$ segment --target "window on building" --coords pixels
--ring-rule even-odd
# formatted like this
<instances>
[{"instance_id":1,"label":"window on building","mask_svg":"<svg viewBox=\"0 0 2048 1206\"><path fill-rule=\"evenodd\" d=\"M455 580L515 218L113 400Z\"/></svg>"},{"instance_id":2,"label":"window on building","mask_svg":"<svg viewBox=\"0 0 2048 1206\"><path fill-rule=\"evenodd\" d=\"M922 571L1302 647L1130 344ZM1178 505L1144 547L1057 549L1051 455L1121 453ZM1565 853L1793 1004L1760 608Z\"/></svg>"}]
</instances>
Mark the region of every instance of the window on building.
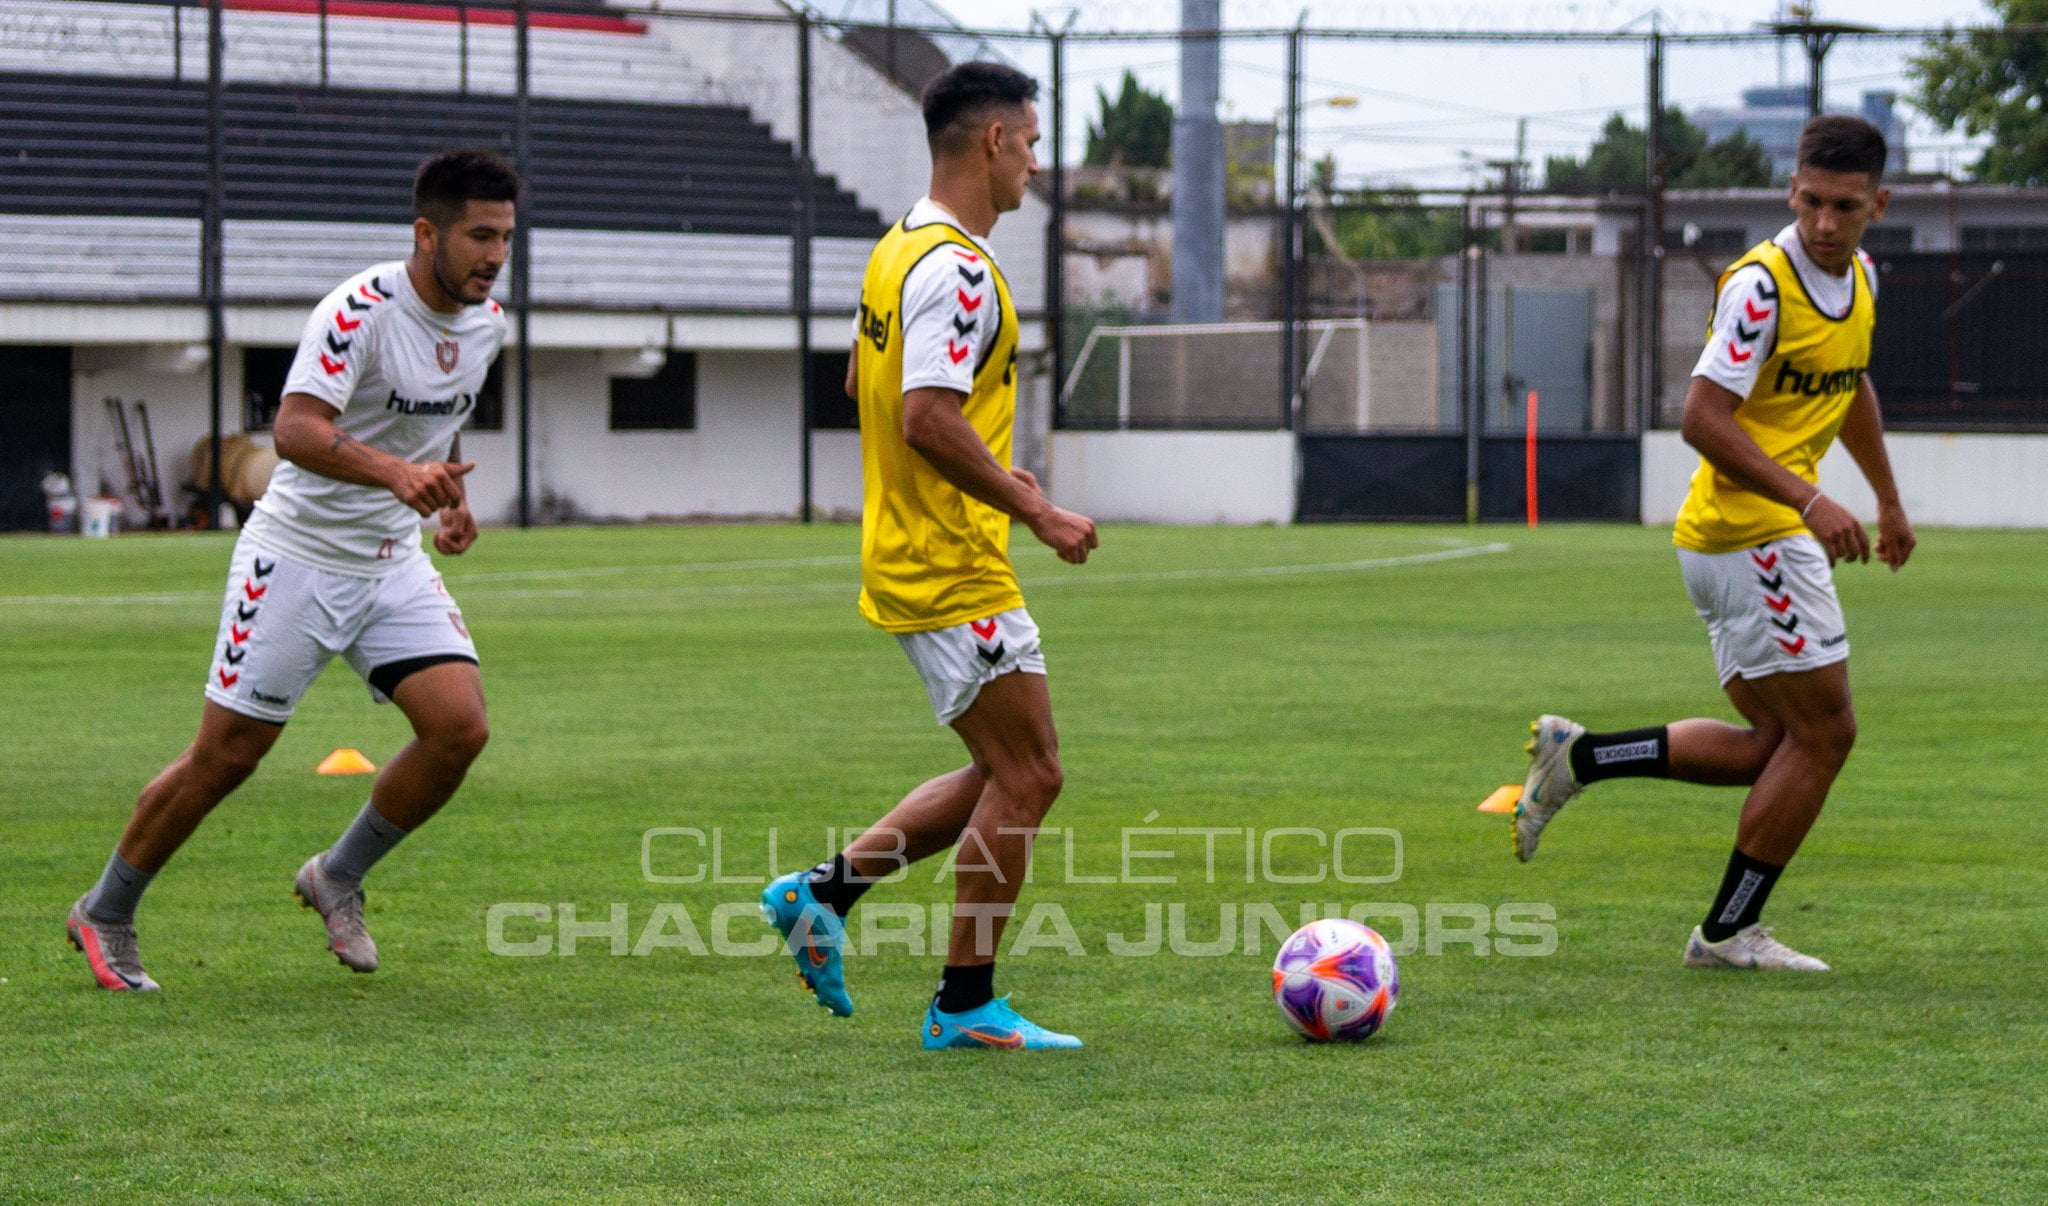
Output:
<instances>
[{"instance_id":1,"label":"window on building","mask_svg":"<svg viewBox=\"0 0 2048 1206\"><path fill-rule=\"evenodd\" d=\"M858 430L858 409L855 401L846 396L844 386L851 352L812 352L811 418L813 430Z\"/></svg>"},{"instance_id":2,"label":"window on building","mask_svg":"<svg viewBox=\"0 0 2048 1206\"><path fill-rule=\"evenodd\" d=\"M1968 251L2019 251L2048 250L2048 226L2036 225L1992 226L1966 226L1961 227L1962 249Z\"/></svg>"},{"instance_id":3,"label":"window on building","mask_svg":"<svg viewBox=\"0 0 2048 1206\"><path fill-rule=\"evenodd\" d=\"M1861 241L1861 249L1871 255L1902 254L1914 251L1915 237L1914 228L1906 225L1877 224L1867 228Z\"/></svg>"},{"instance_id":4,"label":"window on building","mask_svg":"<svg viewBox=\"0 0 2048 1206\"><path fill-rule=\"evenodd\" d=\"M496 432L504 430L505 401L504 397L505 357L501 354L493 362L479 391L476 404L464 425L464 430Z\"/></svg>"},{"instance_id":5,"label":"window on building","mask_svg":"<svg viewBox=\"0 0 2048 1206\"><path fill-rule=\"evenodd\" d=\"M694 430L697 381L695 353L670 351L661 369L648 378L614 377L610 379L609 429L615 431Z\"/></svg>"},{"instance_id":6,"label":"window on building","mask_svg":"<svg viewBox=\"0 0 2048 1206\"><path fill-rule=\"evenodd\" d=\"M253 432L266 431L273 426L282 398L285 382L296 353L296 347L244 347L242 351L242 373L244 408L244 430Z\"/></svg>"}]
</instances>

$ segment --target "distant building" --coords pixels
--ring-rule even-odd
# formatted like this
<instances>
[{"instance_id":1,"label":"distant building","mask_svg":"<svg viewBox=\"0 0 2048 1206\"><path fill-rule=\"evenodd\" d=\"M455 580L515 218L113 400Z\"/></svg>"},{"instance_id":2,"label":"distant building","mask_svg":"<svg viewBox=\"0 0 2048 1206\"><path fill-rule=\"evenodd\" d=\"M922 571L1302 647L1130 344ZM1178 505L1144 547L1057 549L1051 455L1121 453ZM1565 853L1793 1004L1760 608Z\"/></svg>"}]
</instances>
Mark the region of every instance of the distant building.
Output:
<instances>
[{"instance_id":1,"label":"distant building","mask_svg":"<svg viewBox=\"0 0 2048 1206\"><path fill-rule=\"evenodd\" d=\"M1741 132L1762 145L1778 178L1788 177L1796 165L1797 139L1808 118L1808 88L1804 85L1754 87L1743 91L1741 108L1697 110L1691 118L1704 129L1711 141L1719 141ZM1895 109L1897 94L1889 90L1863 91L1858 115L1876 125L1892 148L1893 169L1904 170L1904 125Z\"/></svg>"}]
</instances>

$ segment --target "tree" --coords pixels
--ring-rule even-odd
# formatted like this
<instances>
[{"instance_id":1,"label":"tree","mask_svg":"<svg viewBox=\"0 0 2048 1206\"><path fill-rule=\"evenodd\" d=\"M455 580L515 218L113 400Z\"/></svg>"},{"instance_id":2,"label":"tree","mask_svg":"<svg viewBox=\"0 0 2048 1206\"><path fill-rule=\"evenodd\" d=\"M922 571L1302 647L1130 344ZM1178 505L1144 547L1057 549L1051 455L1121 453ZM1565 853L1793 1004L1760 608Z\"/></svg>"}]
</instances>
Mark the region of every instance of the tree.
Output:
<instances>
[{"instance_id":1,"label":"tree","mask_svg":"<svg viewBox=\"0 0 2048 1206\"><path fill-rule=\"evenodd\" d=\"M1170 165L1174 112L1165 97L1142 86L1131 71L1125 70L1118 95L1113 99L1098 85L1099 117L1088 126L1084 163L1090 166L1122 166L1164 168Z\"/></svg>"},{"instance_id":2,"label":"tree","mask_svg":"<svg viewBox=\"0 0 2048 1206\"><path fill-rule=\"evenodd\" d=\"M1973 137L1990 136L1991 144L1971 167L1972 176L1984 182L2030 185L2048 181L2048 40L2036 35L1948 32L1931 39L1921 53L1909 58L1908 74L1915 84L1913 103L1944 133L1959 129ZM2048 0L1985 0L2004 24L2048 22Z\"/></svg>"},{"instance_id":3,"label":"tree","mask_svg":"<svg viewBox=\"0 0 2048 1206\"><path fill-rule=\"evenodd\" d=\"M1769 185L1774 181L1770 163L1761 145L1741 132L1710 143L1705 131L1676 108L1666 108L1664 122L1665 181L1668 188L1716 188ZM1648 132L1627 122L1620 113L1612 115L1583 161L1565 155L1545 158L1546 187L1552 192L1638 194L1644 191Z\"/></svg>"}]
</instances>

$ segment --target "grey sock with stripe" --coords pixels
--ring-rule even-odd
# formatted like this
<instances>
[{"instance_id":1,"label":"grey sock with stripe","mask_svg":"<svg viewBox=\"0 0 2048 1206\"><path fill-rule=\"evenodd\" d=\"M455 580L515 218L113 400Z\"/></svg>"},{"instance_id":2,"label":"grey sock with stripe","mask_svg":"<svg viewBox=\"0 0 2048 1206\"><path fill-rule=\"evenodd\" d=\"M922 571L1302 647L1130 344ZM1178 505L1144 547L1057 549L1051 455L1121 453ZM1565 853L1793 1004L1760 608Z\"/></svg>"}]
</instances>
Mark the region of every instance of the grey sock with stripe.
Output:
<instances>
[{"instance_id":1,"label":"grey sock with stripe","mask_svg":"<svg viewBox=\"0 0 2048 1206\"><path fill-rule=\"evenodd\" d=\"M126 861L117 848L112 854L98 882L86 898L85 911L88 916L97 921L113 924L132 923L139 899L157 873L140 871Z\"/></svg>"},{"instance_id":2,"label":"grey sock with stripe","mask_svg":"<svg viewBox=\"0 0 2048 1206\"><path fill-rule=\"evenodd\" d=\"M321 871L329 878L358 884L369 869L401 841L409 831L398 827L378 813L373 803L366 803L360 813L326 854L321 864Z\"/></svg>"}]
</instances>

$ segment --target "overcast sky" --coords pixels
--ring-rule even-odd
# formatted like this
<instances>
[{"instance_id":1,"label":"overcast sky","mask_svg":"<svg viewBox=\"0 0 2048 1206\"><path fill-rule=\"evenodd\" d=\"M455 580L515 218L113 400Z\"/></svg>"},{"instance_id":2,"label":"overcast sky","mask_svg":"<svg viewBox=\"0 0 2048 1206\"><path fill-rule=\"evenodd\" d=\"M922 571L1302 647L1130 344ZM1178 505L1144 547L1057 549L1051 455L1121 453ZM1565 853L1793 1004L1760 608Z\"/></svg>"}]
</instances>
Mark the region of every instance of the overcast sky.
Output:
<instances>
[{"instance_id":1,"label":"overcast sky","mask_svg":"<svg viewBox=\"0 0 2048 1206\"><path fill-rule=\"evenodd\" d=\"M1346 181L1455 187L1472 180L1480 162L1513 156L1522 121L1525 158L1539 168L1546 155L1582 153L1608 115L1618 109L1639 125L1646 97L1645 59L1640 46L1328 41L1311 42L1305 58L1305 154L1334 154ZM1506 4L1479 0L1395 3L1321 0L1306 6L1311 28L1587 31L1649 28L1650 7L1612 2ZM1666 96L1688 110L1737 106L1744 87L1805 80L1803 53L1763 46L1677 46L1668 50ZM1097 85L1113 89L1125 67L1172 99L1177 91L1177 51L1171 42L1071 43L1068 52L1067 156L1078 160ZM1035 9L1057 22L1078 10L1076 30L1114 32L1173 29L1179 18L1178 0L1113 0L1072 7L1020 0L939 0L963 25L988 29L1028 29ZM1225 47L1225 116L1271 119L1284 103L1284 43L1275 40L1230 42ZM1864 90L1912 91L1905 69L1913 41L1843 41L1827 59L1827 96L1831 107L1854 107ZM1982 4L1952 0L1822 0L1819 16L1897 29L1983 22L1990 16ZM1658 18L1668 32L1707 33L1748 31L1778 15L1774 0L1731 0L1726 5L1663 5ZM1907 140L1913 169L1932 170L1966 163L1974 151L1959 138L1911 121ZM1226 29L1278 29L1294 24L1304 5L1263 0L1224 0ZM1048 69L1041 43L999 41L1008 56L1041 76Z\"/></svg>"}]
</instances>

